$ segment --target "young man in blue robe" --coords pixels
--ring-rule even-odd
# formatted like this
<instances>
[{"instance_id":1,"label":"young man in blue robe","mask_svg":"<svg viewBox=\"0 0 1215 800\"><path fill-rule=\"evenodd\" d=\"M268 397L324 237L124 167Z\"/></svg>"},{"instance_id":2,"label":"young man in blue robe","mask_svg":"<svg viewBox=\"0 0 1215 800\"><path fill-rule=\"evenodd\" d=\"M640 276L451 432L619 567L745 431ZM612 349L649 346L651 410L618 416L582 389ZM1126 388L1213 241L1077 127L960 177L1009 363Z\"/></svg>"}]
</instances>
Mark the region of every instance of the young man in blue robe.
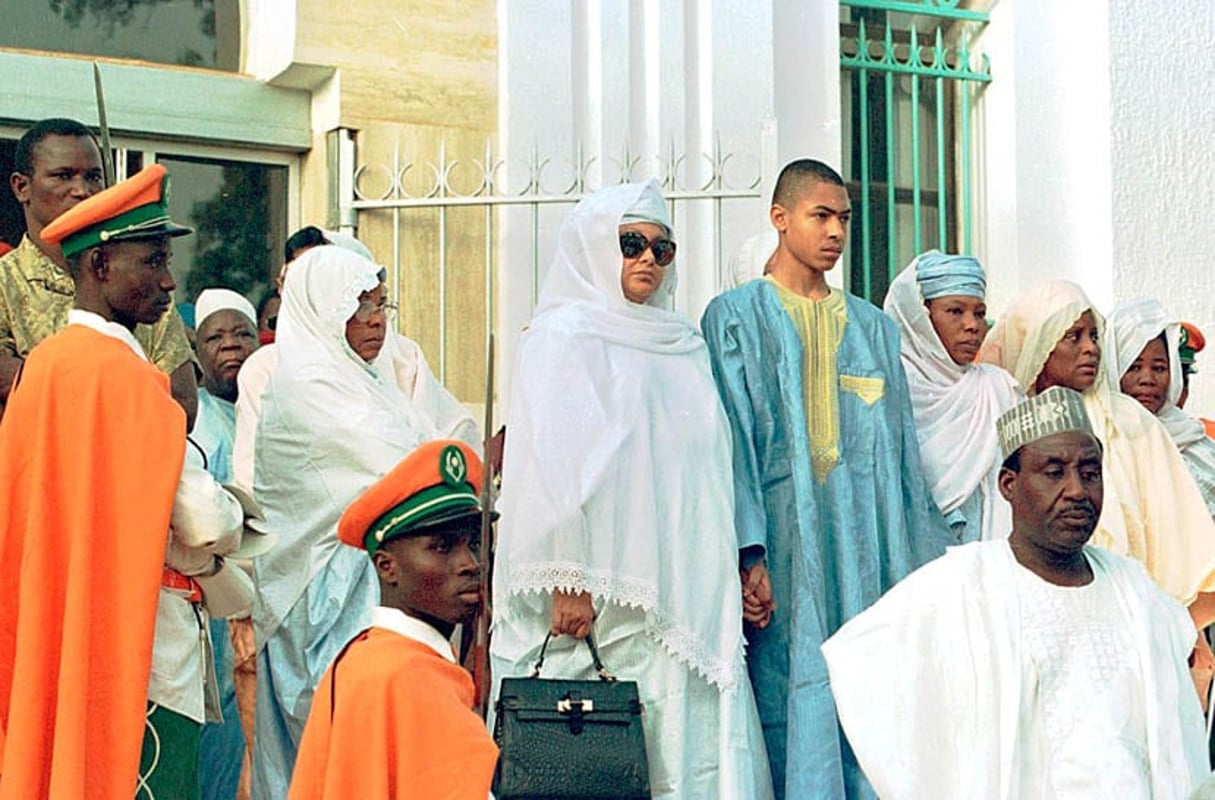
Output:
<instances>
[{"instance_id":1,"label":"young man in blue robe","mask_svg":"<svg viewBox=\"0 0 1215 800\"><path fill-rule=\"evenodd\" d=\"M802 800L874 797L839 729L820 643L904 576L944 551L945 523L932 501L923 475L895 324L872 304L828 285L824 276L841 257L852 209L841 177L824 163L806 159L787 164L778 180L769 217L780 238L767 275L715 298L701 320L718 386L733 431L736 517L748 637L748 664L757 699L778 797Z\"/></svg>"}]
</instances>

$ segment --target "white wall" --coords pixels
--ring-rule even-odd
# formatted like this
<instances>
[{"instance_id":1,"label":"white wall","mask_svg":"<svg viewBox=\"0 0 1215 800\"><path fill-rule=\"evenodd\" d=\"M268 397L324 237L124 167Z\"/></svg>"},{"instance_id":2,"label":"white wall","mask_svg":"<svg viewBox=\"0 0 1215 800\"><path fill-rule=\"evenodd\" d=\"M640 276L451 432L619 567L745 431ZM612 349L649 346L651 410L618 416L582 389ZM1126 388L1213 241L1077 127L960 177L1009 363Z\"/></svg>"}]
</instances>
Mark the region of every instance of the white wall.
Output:
<instances>
[{"instance_id":1,"label":"white wall","mask_svg":"<svg viewBox=\"0 0 1215 800\"><path fill-rule=\"evenodd\" d=\"M978 252L989 270L989 304L996 315L1018 291L1047 278L1060 277L1078 281L1106 314L1118 303L1144 296L1156 296L1175 316L1196 322L1215 338L1215 280L1206 255L1215 250L1215 150L1209 146L1210 131L1215 130L1215 101L1210 97L1208 77L1215 75L1215 56L1208 43L1215 39L1215 16L1185 7L1116 0L1106 3L1062 3L1051 0L1009 0L996 4L982 44L992 59L993 80L980 107L982 196ZM1200 374L1194 383L1190 409L1206 415L1215 414L1215 354L1199 356Z\"/></svg>"},{"instance_id":2,"label":"white wall","mask_svg":"<svg viewBox=\"0 0 1215 800\"><path fill-rule=\"evenodd\" d=\"M704 155L719 150L734 154L725 171L726 184L739 188L761 174L761 196L768 196L781 162L808 154L839 163L838 3L834 0L539 0L499 0L500 148L507 163L499 174L506 186L519 193L527 184L533 151L550 160L539 194L561 194L578 178L571 164L580 145L589 164L584 176L587 190L619 180L625 144L638 162L630 174L635 181L657 176L672 150L684 158L678 170L678 188L695 189L713 177ZM568 204L543 207L534 219L526 209L501 214L500 244L504 253L498 286L499 399L506 400L517 334L529 318L535 272L542 282ZM674 223L679 244L677 309L696 319L719 288L715 213L711 204L698 201L678 206ZM725 200L721 250L727 262L748 238L768 226L766 200ZM533 235L539 244L539 264L532 263Z\"/></svg>"},{"instance_id":3,"label":"white wall","mask_svg":"<svg viewBox=\"0 0 1215 800\"><path fill-rule=\"evenodd\" d=\"M1211 80L1215 75L1215 13L1194 5L1111 0L1109 22L1112 137L1113 281L1115 301L1120 302L1145 296L1156 296L1174 315L1200 325L1211 344L1198 358L1199 374L1195 379L1189 409L1207 416L1215 415L1215 270L1211 267L1215 246L1215 147L1211 146L1215 123L1215 100L1211 93Z\"/></svg>"},{"instance_id":4,"label":"white wall","mask_svg":"<svg viewBox=\"0 0 1215 800\"><path fill-rule=\"evenodd\" d=\"M1099 307L1108 308L1112 298L1112 239L1110 145L1109 44L1100 33L1105 28L1104 3L1060 3L1055 0L1014 0L997 5L982 42L992 59L993 81L983 101L985 174L985 230L980 253L993 277L989 304L997 315L1017 292L1048 278L1065 278L1082 284Z\"/></svg>"}]
</instances>

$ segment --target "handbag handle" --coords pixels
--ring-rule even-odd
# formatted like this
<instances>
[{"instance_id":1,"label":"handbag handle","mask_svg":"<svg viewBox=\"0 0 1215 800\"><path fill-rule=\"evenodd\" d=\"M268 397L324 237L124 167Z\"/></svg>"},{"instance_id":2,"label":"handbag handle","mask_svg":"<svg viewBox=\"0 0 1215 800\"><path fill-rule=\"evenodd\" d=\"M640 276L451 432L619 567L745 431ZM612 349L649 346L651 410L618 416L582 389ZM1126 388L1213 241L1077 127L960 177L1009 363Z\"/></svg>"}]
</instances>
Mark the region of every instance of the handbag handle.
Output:
<instances>
[{"instance_id":1,"label":"handbag handle","mask_svg":"<svg viewBox=\"0 0 1215 800\"><path fill-rule=\"evenodd\" d=\"M584 640L590 652L593 665L600 680L606 682L614 682L618 679L605 668L601 660L592 634L588 633ZM545 638L537 661L530 675L531 678L539 678L547 647L553 635L550 631Z\"/></svg>"}]
</instances>

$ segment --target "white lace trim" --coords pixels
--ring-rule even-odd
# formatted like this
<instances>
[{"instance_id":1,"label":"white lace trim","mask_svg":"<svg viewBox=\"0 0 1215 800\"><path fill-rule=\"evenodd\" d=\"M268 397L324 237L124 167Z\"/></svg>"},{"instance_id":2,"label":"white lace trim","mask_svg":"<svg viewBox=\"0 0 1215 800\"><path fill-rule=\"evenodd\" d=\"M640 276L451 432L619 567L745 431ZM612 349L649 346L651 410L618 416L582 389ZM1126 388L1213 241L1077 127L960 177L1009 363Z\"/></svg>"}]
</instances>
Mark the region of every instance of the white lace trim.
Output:
<instances>
[{"instance_id":1,"label":"white lace trim","mask_svg":"<svg viewBox=\"0 0 1215 800\"><path fill-rule=\"evenodd\" d=\"M642 610L646 616L646 632L660 643L672 656L723 692L731 689L745 676L745 646L741 631L732 657L724 658L709 648L700 636L688 626L680 624L658 608L658 589L653 585L603 570L591 570L580 564L568 562L550 562L511 568L506 588L507 596L562 591L573 593L584 591L613 603Z\"/></svg>"}]
</instances>

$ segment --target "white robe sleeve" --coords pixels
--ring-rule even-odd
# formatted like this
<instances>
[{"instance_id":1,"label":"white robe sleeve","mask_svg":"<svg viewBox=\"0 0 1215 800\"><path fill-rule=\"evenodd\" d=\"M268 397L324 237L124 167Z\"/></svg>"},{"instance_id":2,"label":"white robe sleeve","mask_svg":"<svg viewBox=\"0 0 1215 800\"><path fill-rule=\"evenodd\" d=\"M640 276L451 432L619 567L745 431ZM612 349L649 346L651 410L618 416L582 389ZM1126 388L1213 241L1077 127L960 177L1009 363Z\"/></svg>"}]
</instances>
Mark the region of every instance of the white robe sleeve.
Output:
<instances>
[{"instance_id":1,"label":"white robe sleeve","mask_svg":"<svg viewBox=\"0 0 1215 800\"><path fill-rule=\"evenodd\" d=\"M219 485L203 466L201 456L195 446L187 445L184 464L177 488L170 521L171 533L165 563L187 575L209 570L213 562L213 556L229 553L240 545L243 528L243 512L239 502Z\"/></svg>"},{"instance_id":2,"label":"white robe sleeve","mask_svg":"<svg viewBox=\"0 0 1215 800\"><path fill-rule=\"evenodd\" d=\"M1000 586L1012 591L1011 577L992 548L1008 548L1002 541L958 547L904 579L873 606L846 624L822 646L841 723L861 766L879 796L887 800L1010 800L1019 797L1016 772L1022 676L1014 645L1015 626L1010 623L1009 604L993 603L984 598L1006 596Z\"/></svg>"}]
</instances>

